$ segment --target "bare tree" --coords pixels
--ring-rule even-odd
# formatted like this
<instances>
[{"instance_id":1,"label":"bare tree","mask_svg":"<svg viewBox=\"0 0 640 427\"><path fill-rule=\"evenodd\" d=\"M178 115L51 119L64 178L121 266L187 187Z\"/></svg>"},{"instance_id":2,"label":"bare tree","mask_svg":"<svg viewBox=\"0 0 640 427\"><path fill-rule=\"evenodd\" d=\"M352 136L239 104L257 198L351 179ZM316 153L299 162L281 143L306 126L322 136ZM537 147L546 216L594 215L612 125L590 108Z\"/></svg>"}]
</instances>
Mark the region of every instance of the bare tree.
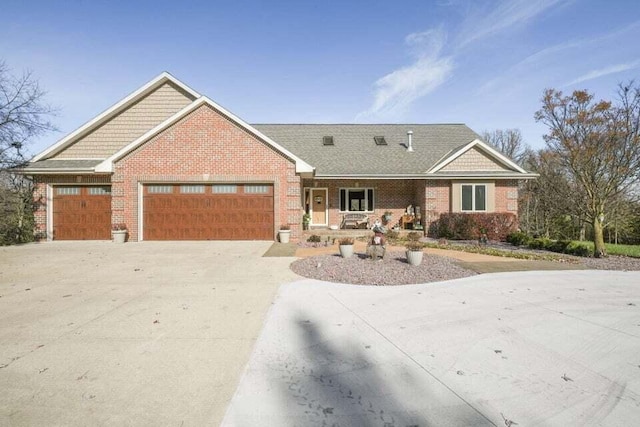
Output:
<instances>
[{"instance_id":1,"label":"bare tree","mask_svg":"<svg viewBox=\"0 0 640 427\"><path fill-rule=\"evenodd\" d=\"M26 72L17 77L12 75L4 62L0 60L0 170L11 168L25 161L24 149L32 139L44 133L56 129L47 119L54 113L53 109L44 102L45 92L40 88L38 83L30 72Z\"/></svg>"},{"instance_id":2,"label":"bare tree","mask_svg":"<svg viewBox=\"0 0 640 427\"><path fill-rule=\"evenodd\" d=\"M523 138L519 129L507 129L505 130L498 129L491 131L483 131L482 136L483 140L514 161L522 166L525 157L529 149L527 145L524 143Z\"/></svg>"},{"instance_id":3,"label":"bare tree","mask_svg":"<svg viewBox=\"0 0 640 427\"><path fill-rule=\"evenodd\" d=\"M559 91L551 89L545 91L542 101L542 107L535 115L536 120L546 124L549 129L545 139L548 150L557 154L558 164L584 201L576 206L587 223L592 225L594 233L594 257L606 256L603 234L603 225L612 208L622 195L628 194L640 177L640 89L633 83L619 86L617 104L607 101L594 102L594 96L586 91L574 91L570 96L565 96Z\"/></svg>"},{"instance_id":4,"label":"bare tree","mask_svg":"<svg viewBox=\"0 0 640 427\"><path fill-rule=\"evenodd\" d=\"M32 195L33 185L25 176L15 174L13 168L22 164L26 161L25 149L35 137L55 129L48 119L55 111L44 102L45 93L29 71L19 76L12 75L4 62L0 61L0 245L25 242L33 239L33 211L34 203Z\"/></svg>"}]
</instances>

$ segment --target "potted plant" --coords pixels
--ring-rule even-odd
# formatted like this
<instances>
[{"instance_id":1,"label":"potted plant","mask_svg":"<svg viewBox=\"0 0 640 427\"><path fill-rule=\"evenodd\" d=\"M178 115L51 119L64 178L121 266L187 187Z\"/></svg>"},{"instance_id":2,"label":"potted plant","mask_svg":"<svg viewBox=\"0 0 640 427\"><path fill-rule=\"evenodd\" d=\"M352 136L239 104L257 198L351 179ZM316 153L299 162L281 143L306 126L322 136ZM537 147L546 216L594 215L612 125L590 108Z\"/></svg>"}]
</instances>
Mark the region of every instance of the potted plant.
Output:
<instances>
[{"instance_id":1,"label":"potted plant","mask_svg":"<svg viewBox=\"0 0 640 427\"><path fill-rule=\"evenodd\" d=\"M344 258L348 258L352 256L354 252L354 238L350 237L347 237L339 239L339 247L340 255Z\"/></svg>"},{"instance_id":2,"label":"potted plant","mask_svg":"<svg viewBox=\"0 0 640 427\"><path fill-rule=\"evenodd\" d=\"M391 221L393 213L390 211L385 211L383 215L383 220L387 223Z\"/></svg>"},{"instance_id":3,"label":"potted plant","mask_svg":"<svg viewBox=\"0 0 640 427\"><path fill-rule=\"evenodd\" d=\"M410 241L405 245L406 249L406 257L409 264L415 266L420 265L422 261L423 257L423 248L424 248L423 244L417 241Z\"/></svg>"},{"instance_id":4,"label":"potted plant","mask_svg":"<svg viewBox=\"0 0 640 427\"><path fill-rule=\"evenodd\" d=\"M291 230L290 231L290 227L288 224L284 224L280 226L280 227L278 235L279 235L279 239L281 243L289 243Z\"/></svg>"},{"instance_id":5,"label":"potted plant","mask_svg":"<svg viewBox=\"0 0 640 427\"><path fill-rule=\"evenodd\" d=\"M488 237L486 232L486 228L482 227L481 229L480 227L480 236L478 240L478 244L481 246L486 246L488 243Z\"/></svg>"},{"instance_id":6,"label":"potted plant","mask_svg":"<svg viewBox=\"0 0 640 427\"><path fill-rule=\"evenodd\" d=\"M311 215L309 213L305 213L303 216L303 230L308 230L311 219Z\"/></svg>"},{"instance_id":7,"label":"potted plant","mask_svg":"<svg viewBox=\"0 0 640 427\"><path fill-rule=\"evenodd\" d=\"M117 223L112 225L112 236L114 243L125 243L126 240L127 230L126 224L122 223Z\"/></svg>"}]
</instances>

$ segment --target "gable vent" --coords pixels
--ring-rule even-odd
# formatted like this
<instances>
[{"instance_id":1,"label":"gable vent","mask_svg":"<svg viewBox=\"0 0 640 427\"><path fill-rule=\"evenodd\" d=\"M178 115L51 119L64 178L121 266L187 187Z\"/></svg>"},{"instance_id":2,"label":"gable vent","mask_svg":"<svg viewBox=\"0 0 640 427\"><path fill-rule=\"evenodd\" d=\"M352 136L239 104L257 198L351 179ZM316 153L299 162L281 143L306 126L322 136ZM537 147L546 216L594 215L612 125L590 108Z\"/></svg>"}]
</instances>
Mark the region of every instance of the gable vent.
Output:
<instances>
[{"instance_id":1,"label":"gable vent","mask_svg":"<svg viewBox=\"0 0 640 427\"><path fill-rule=\"evenodd\" d=\"M387 145L387 143L384 136L374 136L374 138L375 144L380 146L383 145Z\"/></svg>"},{"instance_id":2,"label":"gable vent","mask_svg":"<svg viewBox=\"0 0 640 427\"><path fill-rule=\"evenodd\" d=\"M323 145L326 146L333 146L334 144L333 136L324 136L323 139Z\"/></svg>"}]
</instances>

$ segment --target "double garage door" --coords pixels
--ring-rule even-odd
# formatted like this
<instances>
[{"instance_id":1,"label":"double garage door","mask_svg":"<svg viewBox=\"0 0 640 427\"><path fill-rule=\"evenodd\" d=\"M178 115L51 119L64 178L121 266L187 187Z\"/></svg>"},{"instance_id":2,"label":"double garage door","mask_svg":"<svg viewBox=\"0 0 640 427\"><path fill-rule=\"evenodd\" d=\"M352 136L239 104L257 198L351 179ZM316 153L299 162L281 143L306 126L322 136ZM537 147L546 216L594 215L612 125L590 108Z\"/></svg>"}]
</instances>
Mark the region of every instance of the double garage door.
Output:
<instances>
[{"instance_id":1,"label":"double garage door","mask_svg":"<svg viewBox=\"0 0 640 427\"><path fill-rule=\"evenodd\" d=\"M274 236L274 207L273 186L269 184L165 184L161 185L145 185L143 189L143 240L272 240ZM111 236L111 192L109 186L60 186L54 188L53 211L53 224L54 240L109 240Z\"/></svg>"},{"instance_id":2,"label":"double garage door","mask_svg":"<svg viewBox=\"0 0 640 427\"><path fill-rule=\"evenodd\" d=\"M182 185L148 185L144 186L143 208L144 240L272 240L274 236L274 209L273 186L265 184L186 184Z\"/></svg>"}]
</instances>

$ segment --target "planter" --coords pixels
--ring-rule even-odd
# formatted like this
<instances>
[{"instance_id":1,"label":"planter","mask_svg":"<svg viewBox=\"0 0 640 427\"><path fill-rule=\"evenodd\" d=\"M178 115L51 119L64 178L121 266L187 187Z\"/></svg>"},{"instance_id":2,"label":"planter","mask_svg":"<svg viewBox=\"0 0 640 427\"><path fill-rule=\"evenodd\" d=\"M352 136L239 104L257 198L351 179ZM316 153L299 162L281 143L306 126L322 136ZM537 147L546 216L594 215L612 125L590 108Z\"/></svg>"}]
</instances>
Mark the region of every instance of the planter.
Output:
<instances>
[{"instance_id":1,"label":"planter","mask_svg":"<svg viewBox=\"0 0 640 427\"><path fill-rule=\"evenodd\" d=\"M113 230L112 233L113 242L116 243L125 243L126 240L127 230Z\"/></svg>"},{"instance_id":2,"label":"planter","mask_svg":"<svg viewBox=\"0 0 640 427\"><path fill-rule=\"evenodd\" d=\"M354 245L339 245L339 247L340 255L344 258L348 258L352 256L354 252Z\"/></svg>"},{"instance_id":3,"label":"planter","mask_svg":"<svg viewBox=\"0 0 640 427\"><path fill-rule=\"evenodd\" d=\"M281 243L289 243L290 238L291 230L279 230L279 239Z\"/></svg>"},{"instance_id":4,"label":"planter","mask_svg":"<svg viewBox=\"0 0 640 427\"><path fill-rule=\"evenodd\" d=\"M391 221L392 217L392 215L386 214L384 215L383 216L383 220L388 223L389 222Z\"/></svg>"},{"instance_id":5,"label":"planter","mask_svg":"<svg viewBox=\"0 0 640 427\"><path fill-rule=\"evenodd\" d=\"M406 253L406 257L409 264L415 266L420 265L422 261L423 257L423 252L421 251L415 251L407 250Z\"/></svg>"}]
</instances>

